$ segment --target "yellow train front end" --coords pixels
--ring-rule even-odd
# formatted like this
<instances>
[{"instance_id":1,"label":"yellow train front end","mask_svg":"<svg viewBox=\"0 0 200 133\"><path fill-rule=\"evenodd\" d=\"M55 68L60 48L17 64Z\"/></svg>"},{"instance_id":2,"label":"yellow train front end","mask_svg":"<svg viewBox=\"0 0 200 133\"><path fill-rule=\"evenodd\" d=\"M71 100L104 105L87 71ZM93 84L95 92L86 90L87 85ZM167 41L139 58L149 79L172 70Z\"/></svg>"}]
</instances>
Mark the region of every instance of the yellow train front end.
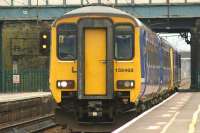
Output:
<instances>
[{"instance_id":1,"label":"yellow train front end","mask_svg":"<svg viewBox=\"0 0 200 133\"><path fill-rule=\"evenodd\" d=\"M141 82L140 47L139 46L139 27L134 19L124 13L118 10L108 7L90 6L92 7L85 7L68 13L55 21L51 28L51 39L50 72L50 88L53 96L60 110L64 111L63 115L67 115L67 120L63 120L68 123L72 123L72 121L76 121L84 123L87 122L112 122L117 114L128 110L134 108L134 106L137 102L140 94ZM64 117L60 117L61 120Z\"/></svg>"}]
</instances>

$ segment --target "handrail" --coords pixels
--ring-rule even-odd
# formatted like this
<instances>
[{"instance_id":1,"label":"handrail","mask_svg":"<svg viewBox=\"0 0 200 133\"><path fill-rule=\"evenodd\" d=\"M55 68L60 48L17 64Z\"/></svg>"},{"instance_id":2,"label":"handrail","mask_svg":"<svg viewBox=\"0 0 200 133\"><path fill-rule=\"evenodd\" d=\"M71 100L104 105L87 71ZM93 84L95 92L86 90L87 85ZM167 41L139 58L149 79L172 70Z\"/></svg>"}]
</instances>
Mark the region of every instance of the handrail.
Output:
<instances>
[{"instance_id":1,"label":"handrail","mask_svg":"<svg viewBox=\"0 0 200 133\"><path fill-rule=\"evenodd\" d=\"M26 7L35 7L40 6L44 7L55 6L71 6L75 5L84 6L95 4L106 5L131 5L152 5L159 4L163 5L178 4L190 4L199 3L200 5L200 2L195 2L192 0L185 0L182 2L178 1L172 2L169 0L165 0L165 2L160 1L150 0L147 2L141 0L141 1L136 2L135 0L131 0L130 2L123 2L119 0L109 0L106 2L102 2L102 0L97 0L94 2L90 2L90 0L79 0L79 2L69 3L68 4L66 0L62 0L62 2L55 2L56 0L37 0L36 4L35 2L34 4L32 0L2 0L4 1L0 1L0 7L4 6L7 7L21 7L19 6ZM50 2L54 1L53 2L53 3ZM86 4L83 3L85 2Z\"/></svg>"}]
</instances>

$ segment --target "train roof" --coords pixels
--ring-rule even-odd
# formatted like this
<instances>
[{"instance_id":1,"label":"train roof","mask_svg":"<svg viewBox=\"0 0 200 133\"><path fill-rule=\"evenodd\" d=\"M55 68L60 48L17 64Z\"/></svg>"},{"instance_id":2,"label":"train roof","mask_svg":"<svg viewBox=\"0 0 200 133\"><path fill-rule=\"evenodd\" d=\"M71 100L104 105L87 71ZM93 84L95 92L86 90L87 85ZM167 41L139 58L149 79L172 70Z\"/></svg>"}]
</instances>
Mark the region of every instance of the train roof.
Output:
<instances>
[{"instance_id":1,"label":"train roof","mask_svg":"<svg viewBox=\"0 0 200 133\"><path fill-rule=\"evenodd\" d=\"M102 6L96 5L98 6L88 6L76 9L66 13L63 17L66 17L80 15L95 14L104 14L108 15L121 16L125 16L130 18L134 20L137 25L139 26L143 25L137 18L130 14L121 10L107 6Z\"/></svg>"},{"instance_id":2,"label":"train roof","mask_svg":"<svg viewBox=\"0 0 200 133\"><path fill-rule=\"evenodd\" d=\"M79 8L71 11L65 14L65 15L69 15L82 14L89 14L87 13L91 14L89 13L100 14L114 14L123 15L130 16L129 14L125 12L118 9L106 6L87 6L85 7Z\"/></svg>"}]
</instances>

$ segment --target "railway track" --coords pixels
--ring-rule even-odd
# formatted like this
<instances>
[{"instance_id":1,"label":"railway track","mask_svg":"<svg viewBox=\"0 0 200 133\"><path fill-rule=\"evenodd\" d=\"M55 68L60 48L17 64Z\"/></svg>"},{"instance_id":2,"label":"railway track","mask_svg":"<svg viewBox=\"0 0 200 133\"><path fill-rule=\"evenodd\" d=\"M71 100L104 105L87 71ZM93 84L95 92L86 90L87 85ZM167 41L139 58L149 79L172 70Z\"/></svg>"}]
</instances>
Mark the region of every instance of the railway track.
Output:
<instances>
[{"instance_id":1,"label":"railway track","mask_svg":"<svg viewBox=\"0 0 200 133\"><path fill-rule=\"evenodd\" d=\"M107 126L101 125L94 125L96 126L92 129L91 130L91 126L86 126L82 127L83 129L83 130L80 128L75 129L80 131L75 131L68 129L67 125L66 127L64 127L60 126L55 123L54 114L49 114L41 117L37 117L30 119L24 120L20 122L12 123L1 124L0 127L0 133L34 133L38 132L47 133L84 133L89 131L89 133L96 133L97 128L99 132L100 131L103 131L100 133L111 133L106 131L104 130L111 127ZM167 98L168 97L167 95L164 99L163 97L161 101L157 100L158 101L152 101L147 104L145 104L142 106L141 107L140 113L137 113L136 110L128 113L125 115L121 116L121 118L119 118L119 123L115 125L109 125L112 126L112 127L110 131L112 131L120 127L124 124L131 120L150 108L159 103L163 100ZM145 107L145 108L143 107L144 105Z\"/></svg>"},{"instance_id":2,"label":"railway track","mask_svg":"<svg viewBox=\"0 0 200 133\"><path fill-rule=\"evenodd\" d=\"M53 128L57 126L57 125L54 121L54 114L49 114L44 116L31 119L22 121L23 122L9 123L2 125L0 125L0 132L3 133L31 133L42 132L51 128Z\"/></svg>"},{"instance_id":3,"label":"railway track","mask_svg":"<svg viewBox=\"0 0 200 133\"><path fill-rule=\"evenodd\" d=\"M82 133L80 130L80 132L75 131L75 132L71 130L66 127L63 127L56 124L54 120L54 114L50 114L43 116L25 120L19 122L19 121L14 123L10 123L0 124L0 133L39 133L59 133ZM109 132L99 132L102 133L111 133ZM88 133L97 133L92 131Z\"/></svg>"}]
</instances>

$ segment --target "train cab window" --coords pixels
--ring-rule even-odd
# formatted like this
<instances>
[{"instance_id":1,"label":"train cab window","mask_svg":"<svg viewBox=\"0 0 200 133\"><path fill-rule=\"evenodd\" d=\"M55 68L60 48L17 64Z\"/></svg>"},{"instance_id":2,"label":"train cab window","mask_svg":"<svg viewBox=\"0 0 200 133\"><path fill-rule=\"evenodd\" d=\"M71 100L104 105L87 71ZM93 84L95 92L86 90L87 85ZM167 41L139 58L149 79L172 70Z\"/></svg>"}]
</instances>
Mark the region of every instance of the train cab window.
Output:
<instances>
[{"instance_id":1,"label":"train cab window","mask_svg":"<svg viewBox=\"0 0 200 133\"><path fill-rule=\"evenodd\" d=\"M62 60L75 60L76 58L77 41L77 32L76 25L72 24L62 24L57 27L57 36L58 52L58 58Z\"/></svg>"},{"instance_id":2,"label":"train cab window","mask_svg":"<svg viewBox=\"0 0 200 133\"><path fill-rule=\"evenodd\" d=\"M134 41L133 36L134 38L133 33L133 27L130 25L117 25L116 27L115 25L114 38L114 43L115 49L114 53L115 55L115 59L120 60L131 60L133 57L133 51Z\"/></svg>"}]
</instances>

